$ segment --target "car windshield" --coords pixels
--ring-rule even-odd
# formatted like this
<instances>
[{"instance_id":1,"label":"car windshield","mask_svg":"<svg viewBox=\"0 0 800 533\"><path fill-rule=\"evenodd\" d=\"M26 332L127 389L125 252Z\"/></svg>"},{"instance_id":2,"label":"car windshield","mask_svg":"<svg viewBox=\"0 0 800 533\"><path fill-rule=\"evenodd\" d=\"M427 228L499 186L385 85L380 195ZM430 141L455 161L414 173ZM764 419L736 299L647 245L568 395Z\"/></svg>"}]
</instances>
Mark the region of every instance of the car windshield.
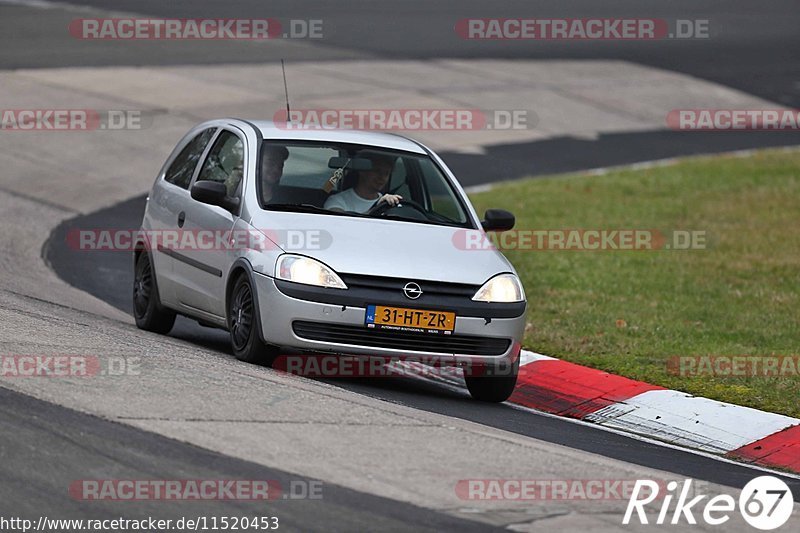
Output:
<instances>
[{"instance_id":1,"label":"car windshield","mask_svg":"<svg viewBox=\"0 0 800 533\"><path fill-rule=\"evenodd\" d=\"M265 141L261 153L261 168L258 192L263 209L317 213L327 215L379 217L418 223L472 227L464 204L437 164L429 156L368 146L319 142Z\"/></svg>"}]
</instances>

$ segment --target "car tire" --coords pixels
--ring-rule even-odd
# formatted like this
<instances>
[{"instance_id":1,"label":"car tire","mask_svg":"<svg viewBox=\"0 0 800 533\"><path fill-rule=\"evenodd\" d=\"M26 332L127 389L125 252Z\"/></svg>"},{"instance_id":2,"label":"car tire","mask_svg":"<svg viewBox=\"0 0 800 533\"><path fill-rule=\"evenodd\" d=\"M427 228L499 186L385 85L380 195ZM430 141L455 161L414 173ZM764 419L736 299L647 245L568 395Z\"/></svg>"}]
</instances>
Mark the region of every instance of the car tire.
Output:
<instances>
[{"instance_id":1,"label":"car tire","mask_svg":"<svg viewBox=\"0 0 800 533\"><path fill-rule=\"evenodd\" d=\"M145 251L141 251L135 262L133 292L133 312L136 324L138 328L156 333L165 334L169 333L173 327L176 319L176 313L162 306L160 301L155 272L149 254Z\"/></svg>"},{"instance_id":2,"label":"car tire","mask_svg":"<svg viewBox=\"0 0 800 533\"><path fill-rule=\"evenodd\" d=\"M256 295L247 276L242 274L234 284L229 300L227 314L228 327L231 337L231 345L233 353L238 360L249 363L270 366L278 355L278 348L264 344L259 335L260 327L260 319L255 301Z\"/></svg>"},{"instance_id":3,"label":"car tire","mask_svg":"<svg viewBox=\"0 0 800 533\"><path fill-rule=\"evenodd\" d=\"M480 401L497 403L502 402L508 399L514 391L516 384L518 375L520 359L518 355L513 364L509 366L507 365L494 367L490 366L481 367L482 372L473 376L465 376L465 381L468 389L473 399Z\"/></svg>"}]
</instances>

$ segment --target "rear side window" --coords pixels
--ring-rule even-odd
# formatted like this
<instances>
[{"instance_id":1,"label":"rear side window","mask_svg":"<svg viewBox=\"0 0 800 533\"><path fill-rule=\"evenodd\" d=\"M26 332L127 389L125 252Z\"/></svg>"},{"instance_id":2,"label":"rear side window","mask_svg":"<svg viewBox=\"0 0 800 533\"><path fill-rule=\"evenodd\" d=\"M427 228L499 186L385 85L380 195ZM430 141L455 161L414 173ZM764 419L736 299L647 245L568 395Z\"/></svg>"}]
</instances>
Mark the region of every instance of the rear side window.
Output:
<instances>
[{"instance_id":1,"label":"rear side window","mask_svg":"<svg viewBox=\"0 0 800 533\"><path fill-rule=\"evenodd\" d=\"M198 181L214 181L226 184L228 196L233 197L237 196L243 175L244 157L244 146L242 140L232 132L226 130L221 132L208 154L198 177Z\"/></svg>"},{"instance_id":2,"label":"rear side window","mask_svg":"<svg viewBox=\"0 0 800 533\"><path fill-rule=\"evenodd\" d=\"M192 139L184 148L175 159L166 172L165 179L168 182L183 188L188 189L194 171L206 146L216 130L215 128L210 128L201 132Z\"/></svg>"}]
</instances>

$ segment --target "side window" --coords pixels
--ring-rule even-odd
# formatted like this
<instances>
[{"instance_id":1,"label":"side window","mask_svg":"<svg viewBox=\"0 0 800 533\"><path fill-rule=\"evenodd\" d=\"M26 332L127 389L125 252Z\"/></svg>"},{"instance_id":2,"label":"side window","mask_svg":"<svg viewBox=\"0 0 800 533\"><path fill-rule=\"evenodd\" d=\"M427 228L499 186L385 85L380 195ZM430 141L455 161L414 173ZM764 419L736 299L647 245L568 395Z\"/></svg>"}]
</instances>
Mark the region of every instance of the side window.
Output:
<instances>
[{"instance_id":1,"label":"side window","mask_svg":"<svg viewBox=\"0 0 800 533\"><path fill-rule=\"evenodd\" d=\"M243 143L239 137L230 131L222 131L209 152L198 177L198 181L215 181L226 185L228 196L238 196L238 190L242 180L244 163L244 148Z\"/></svg>"},{"instance_id":2,"label":"side window","mask_svg":"<svg viewBox=\"0 0 800 533\"><path fill-rule=\"evenodd\" d=\"M446 217L455 222L462 223L467 222L467 217L460 204L455 192L447 183L444 176L435 168L431 160L427 159L420 159L420 167L423 177L423 183L426 188L431 201L430 211Z\"/></svg>"},{"instance_id":3,"label":"side window","mask_svg":"<svg viewBox=\"0 0 800 533\"><path fill-rule=\"evenodd\" d=\"M183 149L175 159L168 169L165 174L165 180L182 188L188 189L193 173L206 146L216 130L215 128L209 128L196 135Z\"/></svg>"},{"instance_id":4,"label":"side window","mask_svg":"<svg viewBox=\"0 0 800 533\"><path fill-rule=\"evenodd\" d=\"M404 158L398 157L391 175L390 182L388 190L400 195L407 199L412 199L411 193L407 179L408 175L405 163Z\"/></svg>"}]
</instances>

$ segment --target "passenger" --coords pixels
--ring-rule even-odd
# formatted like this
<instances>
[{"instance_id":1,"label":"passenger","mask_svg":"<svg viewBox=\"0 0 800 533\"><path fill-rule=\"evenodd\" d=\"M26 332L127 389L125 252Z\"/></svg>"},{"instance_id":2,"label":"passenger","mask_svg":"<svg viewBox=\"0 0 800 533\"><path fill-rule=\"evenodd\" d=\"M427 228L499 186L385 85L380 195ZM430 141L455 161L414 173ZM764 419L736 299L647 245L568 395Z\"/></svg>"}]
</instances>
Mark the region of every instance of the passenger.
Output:
<instances>
[{"instance_id":1,"label":"passenger","mask_svg":"<svg viewBox=\"0 0 800 533\"><path fill-rule=\"evenodd\" d=\"M285 146L279 145L266 145L263 150L262 158L261 179L261 192L263 203L269 203L273 197L275 187L278 183L282 175L285 161L289 158L289 151Z\"/></svg>"},{"instance_id":2,"label":"passenger","mask_svg":"<svg viewBox=\"0 0 800 533\"><path fill-rule=\"evenodd\" d=\"M261 173L261 191L263 202L266 203L272 199L275 185L278 183L282 175L284 163L289 156L289 151L285 146L277 145L266 145L263 151ZM228 197L236 197L242 180L243 172L243 167L239 164L224 181L227 191Z\"/></svg>"},{"instance_id":3,"label":"passenger","mask_svg":"<svg viewBox=\"0 0 800 533\"><path fill-rule=\"evenodd\" d=\"M329 197L324 205L325 209L361 213L365 213L375 206L384 202L391 206L397 206L403 198L399 195L393 194L381 194L389 180L394 166L395 158L386 154L372 153L357 156L369 159L372 163L372 170L358 171L357 185Z\"/></svg>"}]
</instances>

